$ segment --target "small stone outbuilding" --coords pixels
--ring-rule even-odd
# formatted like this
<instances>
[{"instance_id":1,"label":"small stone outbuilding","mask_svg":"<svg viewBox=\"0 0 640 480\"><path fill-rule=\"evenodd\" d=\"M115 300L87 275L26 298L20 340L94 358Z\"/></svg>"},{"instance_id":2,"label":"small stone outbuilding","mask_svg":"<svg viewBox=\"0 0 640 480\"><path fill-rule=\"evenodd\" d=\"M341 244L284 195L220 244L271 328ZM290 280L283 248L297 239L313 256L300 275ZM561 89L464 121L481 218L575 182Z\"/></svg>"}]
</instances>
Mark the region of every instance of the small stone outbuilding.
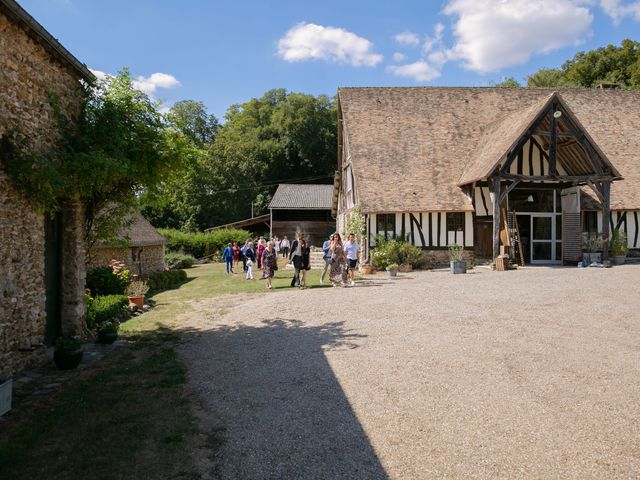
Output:
<instances>
[{"instance_id":1,"label":"small stone outbuilding","mask_svg":"<svg viewBox=\"0 0 640 480\"><path fill-rule=\"evenodd\" d=\"M118 234L119 242L115 243L100 243L91 248L88 254L88 268L107 266L113 259L124 263L131 272L142 277L154 273L164 271L165 267L164 258L166 241L143 215L137 212L125 221L125 225Z\"/></svg>"},{"instance_id":2,"label":"small stone outbuilding","mask_svg":"<svg viewBox=\"0 0 640 480\"><path fill-rule=\"evenodd\" d=\"M82 334L84 325L85 250L83 236L84 211L80 204L69 198L65 201L61 212L53 218L45 217L30 200L14 187L3 170L0 156L0 376L18 370L43 357L46 344L51 344L58 336ZM13 0L0 0L0 141L23 142L33 150L45 152L55 146L61 139L55 114L49 100L52 94L58 99L59 109L72 120L78 118L83 100L81 81L92 81L95 76Z\"/></svg>"}]
</instances>

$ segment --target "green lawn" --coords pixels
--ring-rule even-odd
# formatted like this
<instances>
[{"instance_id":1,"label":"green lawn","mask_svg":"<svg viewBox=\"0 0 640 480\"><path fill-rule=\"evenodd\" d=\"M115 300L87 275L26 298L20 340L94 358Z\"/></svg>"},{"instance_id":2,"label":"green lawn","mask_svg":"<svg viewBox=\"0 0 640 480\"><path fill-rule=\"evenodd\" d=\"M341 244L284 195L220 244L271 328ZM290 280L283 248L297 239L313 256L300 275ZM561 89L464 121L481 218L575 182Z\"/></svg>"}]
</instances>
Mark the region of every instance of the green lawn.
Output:
<instances>
[{"instance_id":1,"label":"green lawn","mask_svg":"<svg viewBox=\"0 0 640 480\"><path fill-rule=\"evenodd\" d=\"M31 479L40 478L63 479L93 478L97 479L128 478L162 479L169 478L199 478L192 452L200 448L214 455L217 441L215 432L200 432L185 388L186 368L176 356L175 345L179 338L176 317L189 309L192 302L206 298L231 294L261 292L266 295L277 295L288 288L294 271L285 268L283 261L273 282L274 290L267 290L263 280L246 281L243 273L226 274L223 264L210 264L187 269L188 279L178 288L159 293L147 300L155 306L150 311L121 325L121 335L131 342L129 347L114 350L101 364L66 382L62 390L13 418L0 429L0 479ZM319 288L320 271L313 270L308 273L307 285L311 288ZM259 279L261 271L255 270L254 276Z\"/></svg>"}]
</instances>

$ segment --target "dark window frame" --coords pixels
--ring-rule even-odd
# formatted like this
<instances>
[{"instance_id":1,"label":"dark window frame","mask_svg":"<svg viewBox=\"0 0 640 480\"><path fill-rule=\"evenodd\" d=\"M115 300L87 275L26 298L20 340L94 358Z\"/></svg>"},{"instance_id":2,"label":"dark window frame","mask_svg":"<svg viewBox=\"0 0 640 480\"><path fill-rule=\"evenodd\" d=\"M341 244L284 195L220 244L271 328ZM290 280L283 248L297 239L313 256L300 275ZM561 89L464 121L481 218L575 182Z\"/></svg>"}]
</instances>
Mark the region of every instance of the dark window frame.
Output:
<instances>
[{"instance_id":1,"label":"dark window frame","mask_svg":"<svg viewBox=\"0 0 640 480\"><path fill-rule=\"evenodd\" d=\"M383 235L390 240L393 236L395 229L395 214L391 213L386 214L376 214L376 234Z\"/></svg>"},{"instance_id":2,"label":"dark window frame","mask_svg":"<svg viewBox=\"0 0 640 480\"><path fill-rule=\"evenodd\" d=\"M455 231L460 232L465 232L465 212L447 212L446 216L446 220L447 230L449 232Z\"/></svg>"}]
</instances>

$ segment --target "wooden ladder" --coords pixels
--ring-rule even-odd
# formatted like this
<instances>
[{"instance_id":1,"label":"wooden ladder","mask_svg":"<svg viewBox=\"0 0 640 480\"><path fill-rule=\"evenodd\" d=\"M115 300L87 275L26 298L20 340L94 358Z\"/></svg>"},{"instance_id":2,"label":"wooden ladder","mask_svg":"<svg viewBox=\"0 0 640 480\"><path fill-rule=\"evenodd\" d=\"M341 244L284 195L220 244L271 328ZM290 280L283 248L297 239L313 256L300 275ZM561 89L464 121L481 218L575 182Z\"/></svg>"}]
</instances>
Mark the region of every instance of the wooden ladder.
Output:
<instances>
[{"instance_id":1,"label":"wooden ladder","mask_svg":"<svg viewBox=\"0 0 640 480\"><path fill-rule=\"evenodd\" d=\"M508 228L510 235L511 239L511 243L516 250L517 248L517 254L520 267L525 265L523 248L520 235L516 212L514 211L508 214ZM514 251L514 258L516 255Z\"/></svg>"}]
</instances>

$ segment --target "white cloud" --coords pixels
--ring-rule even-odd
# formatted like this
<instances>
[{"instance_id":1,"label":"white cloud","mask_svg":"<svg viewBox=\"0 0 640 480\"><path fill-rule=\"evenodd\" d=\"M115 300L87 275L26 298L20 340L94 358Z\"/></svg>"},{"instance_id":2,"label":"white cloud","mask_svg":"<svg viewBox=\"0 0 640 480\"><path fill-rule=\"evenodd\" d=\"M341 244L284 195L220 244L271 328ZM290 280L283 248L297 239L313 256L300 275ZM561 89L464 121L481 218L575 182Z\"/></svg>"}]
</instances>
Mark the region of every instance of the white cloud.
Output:
<instances>
[{"instance_id":1,"label":"white cloud","mask_svg":"<svg viewBox=\"0 0 640 480\"><path fill-rule=\"evenodd\" d=\"M455 17L454 26L455 43L449 54L449 59L461 59L465 68L481 73L498 70L507 67L526 63L533 54L549 52L567 46L580 44L589 35L593 17L590 11L578 0L450 0L444 9L444 14Z\"/></svg>"},{"instance_id":2,"label":"white cloud","mask_svg":"<svg viewBox=\"0 0 640 480\"><path fill-rule=\"evenodd\" d=\"M405 60L406 60L407 56L403 53L399 52L395 52L393 55L393 60L397 62L401 62Z\"/></svg>"},{"instance_id":3,"label":"white cloud","mask_svg":"<svg viewBox=\"0 0 640 480\"><path fill-rule=\"evenodd\" d=\"M386 70L398 76L411 78L417 82L427 82L439 77L440 75L440 68L430 64L423 60L420 60L413 63L398 66L392 65L388 66Z\"/></svg>"},{"instance_id":4,"label":"white cloud","mask_svg":"<svg viewBox=\"0 0 640 480\"><path fill-rule=\"evenodd\" d=\"M416 34L411 32L405 31L394 36L394 40L401 45L412 46L416 46L420 44L420 37Z\"/></svg>"},{"instance_id":5,"label":"white cloud","mask_svg":"<svg viewBox=\"0 0 640 480\"><path fill-rule=\"evenodd\" d=\"M442 41L442 35L445 28L443 24L439 23L434 26L434 36L427 36L422 46L424 52L427 53L431 51L436 47L443 48Z\"/></svg>"},{"instance_id":6,"label":"white cloud","mask_svg":"<svg viewBox=\"0 0 640 480\"><path fill-rule=\"evenodd\" d=\"M373 67L383 60L383 55L373 53L373 45L370 41L344 29L333 27L327 27L303 22L291 28L278 42L278 53L280 57L289 62L294 62L308 60L322 60L340 63L347 63L355 67L364 66Z\"/></svg>"},{"instance_id":7,"label":"white cloud","mask_svg":"<svg viewBox=\"0 0 640 480\"><path fill-rule=\"evenodd\" d=\"M624 17L629 16L640 22L640 1L622 2L619 0L600 0L600 5L604 12L612 18L615 23L619 23Z\"/></svg>"},{"instance_id":8,"label":"white cloud","mask_svg":"<svg viewBox=\"0 0 640 480\"><path fill-rule=\"evenodd\" d=\"M101 81L107 79L105 78L111 77L111 75L107 73L102 71L89 68L90 72L94 74L97 79Z\"/></svg>"},{"instance_id":9,"label":"white cloud","mask_svg":"<svg viewBox=\"0 0 640 480\"><path fill-rule=\"evenodd\" d=\"M180 82L172 75L158 72L152 74L148 77L140 76L136 77L132 82L134 88L140 90L148 95L153 95L158 88L168 89L176 87L180 85Z\"/></svg>"}]
</instances>

